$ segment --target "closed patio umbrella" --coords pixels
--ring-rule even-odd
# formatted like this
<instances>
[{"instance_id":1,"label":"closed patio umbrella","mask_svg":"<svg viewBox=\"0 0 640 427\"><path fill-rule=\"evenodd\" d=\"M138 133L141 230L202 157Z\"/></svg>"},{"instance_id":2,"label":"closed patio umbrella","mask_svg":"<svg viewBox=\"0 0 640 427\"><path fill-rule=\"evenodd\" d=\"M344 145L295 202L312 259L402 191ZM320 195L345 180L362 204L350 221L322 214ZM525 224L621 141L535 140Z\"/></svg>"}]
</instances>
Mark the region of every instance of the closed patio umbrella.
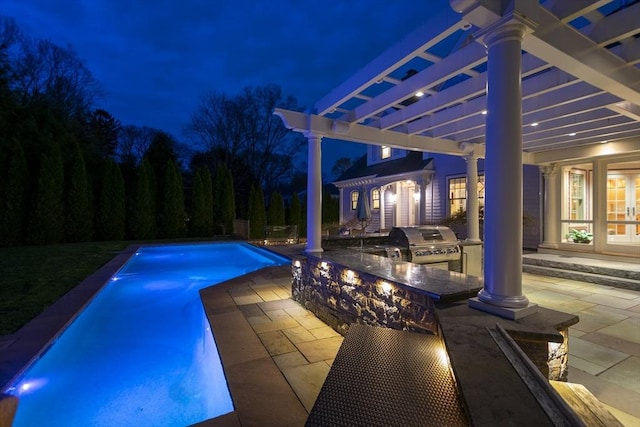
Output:
<instances>
[{"instance_id":1,"label":"closed patio umbrella","mask_svg":"<svg viewBox=\"0 0 640 427\"><path fill-rule=\"evenodd\" d=\"M363 246L363 238L365 230L365 223L371 219L371 208L369 203L368 196L366 189L362 186L359 190L356 208L356 215L357 219L361 222L361 249Z\"/></svg>"}]
</instances>

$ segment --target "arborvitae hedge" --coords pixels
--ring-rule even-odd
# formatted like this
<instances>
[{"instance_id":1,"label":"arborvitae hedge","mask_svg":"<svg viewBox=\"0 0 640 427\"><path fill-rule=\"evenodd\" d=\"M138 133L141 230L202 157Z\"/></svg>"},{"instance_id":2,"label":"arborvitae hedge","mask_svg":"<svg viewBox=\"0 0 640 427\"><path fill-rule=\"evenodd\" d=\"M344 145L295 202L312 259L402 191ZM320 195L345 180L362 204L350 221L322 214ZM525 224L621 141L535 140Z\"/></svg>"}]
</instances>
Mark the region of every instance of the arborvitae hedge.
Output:
<instances>
[{"instance_id":1,"label":"arborvitae hedge","mask_svg":"<svg viewBox=\"0 0 640 427\"><path fill-rule=\"evenodd\" d=\"M214 225L217 229L217 231L223 234L231 234L233 231L233 223L235 219L235 196L233 186L233 179L229 170L225 165L219 165L216 171L213 202L214 220Z\"/></svg>"},{"instance_id":2,"label":"arborvitae hedge","mask_svg":"<svg viewBox=\"0 0 640 427\"><path fill-rule=\"evenodd\" d=\"M100 193L98 197L98 205L95 224L96 236L98 240L123 240L125 235L126 217L124 181L118 165L109 159L105 165L104 172L104 176Z\"/></svg>"},{"instance_id":3,"label":"arborvitae hedge","mask_svg":"<svg viewBox=\"0 0 640 427\"><path fill-rule=\"evenodd\" d=\"M145 159L138 169L137 174L136 185L132 212L132 216L130 222L130 232L132 237L139 240L154 239L156 234L154 202L154 197L151 188L151 184L153 177L153 170L150 163Z\"/></svg>"},{"instance_id":4,"label":"arborvitae hedge","mask_svg":"<svg viewBox=\"0 0 640 427\"><path fill-rule=\"evenodd\" d=\"M212 222L212 204L207 202L211 200L211 194L210 177L209 180L209 188L207 189L205 184L206 176L211 176L206 168L201 168L196 171L194 178L192 192L192 205L190 223L190 234L195 237L206 236L210 235L210 225Z\"/></svg>"},{"instance_id":5,"label":"arborvitae hedge","mask_svg":"<svg viewBox=\"0 0 640 427\"><path fill-rule=\"evenodd\" d=\"M52 144L49 155L43 155L40 171L38 178L32 214L28 227L27 242L33 244L51 244L61 242L63 235L64 177L63 166L60 151L57 144Z\"/></svg>"},{"instance_id":6,"label":"arborvitae hedge","mask_svg":"<svg viewBox=\"0 0 640 427\"><path fill-rule=\"evenodd\" d=\"M285 218L284 205L283 200L281 195L278 191L274 191L271 196L268 212L268 224L272 226L281 226L285 225Z\"/></svg>"},{"instance_id":7,"label":"arborvitae hedge","mask_svg":"<svg viewBox=\"0 0 640 427\"><path fill-rule=\"evenodd\" d=\"M249 197L249 235L250 239L262 239L265 237L266 215L264 203L264 198L261 186L255 187L252 184Z\"/></svg>"},{"instance_id":8,"label":"arborvitae hedge","mask_svg":"<svg viewBox=\"0 0 640 427\"><path fill-rule=\"evenodd\" d=\"M159 232L160 236L166 238L172 238L181 237L185 235L186 228L185 223L184 194L182 177L174 160L168 160L164 178L164 194L162 198L163 202L161 213L161 226Z\"/></svg>"},{"instance_id":9,"label":"arborvitae hedge","mask_svg":"<svg viewBox=\"0 0 640 427\"><path fill-rule=\"evenodd\" d=\"M302 216L301 203L297 193L294 192L292 198L291 202L290 215L290 225L296 225L299 236L302 230L301 223L302 225Z\"/></svg>"},{"instance_id":10,"label":"arborvitae hedge","mask_svg":"<svg viewBox=\"0 0 640 427\"><path fill-rule=\"evenodd\" d=\"M24 152L20 143L17 140L14 145L4 186L0 190L2 215L0 217L0 245L5 246L10 246L22 244L24 237L26 223L28 196L29 180L27 163Z\"/></svg>"},{"instance_id":11,"label":"arborvitae hedge","mask_svg":"<svg viewBox=\"0 0 640 427\"><path fill-rule=\"evenodd\" d=\"M68 176L65 209L65 240L69 242L82 242L91 240L93 230L91 205L90 201L91 197L86 168L83 156L78 146L76 144L72 164Z\"/></svg>"}]
</instances>

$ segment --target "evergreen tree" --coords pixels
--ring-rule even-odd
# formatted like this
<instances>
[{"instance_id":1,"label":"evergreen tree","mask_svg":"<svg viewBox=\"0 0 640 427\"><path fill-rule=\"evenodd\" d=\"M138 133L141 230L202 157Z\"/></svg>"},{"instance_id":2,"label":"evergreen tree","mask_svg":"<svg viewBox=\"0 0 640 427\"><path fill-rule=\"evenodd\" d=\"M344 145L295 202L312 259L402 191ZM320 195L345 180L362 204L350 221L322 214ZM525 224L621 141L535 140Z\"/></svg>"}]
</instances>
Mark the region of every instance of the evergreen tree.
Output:
<instances>
[{"instance_id":1,"label":"evergreen tree","mask_svg":"<svg viewBox=\"0 0 640 427\"><path fill-rule=\"evenodd\" d=\"M249 235L250 239L263 239L265 236L266 216L262 188L259 186L256 188L253 184L250 189L249 202L249 229L250 227Z\"/></svg>"},{"instance_id":2,"label":"evergreen tree","mask_svg":"<svg viewBox=\"0 0 640 427\"><path fill-rule=\"evenodd\" d=\"M137 173L135 194L133 198L133 204L132 215L130 225L130 234L135 239L142 240L155 238L155 231L154 198L151 187L153 176L153 169L148 161L145 159L138 169Z\"/></svg>"},{"instance_id":3,"label":"evergreen tree","mask_svg":"<svg viewBox=\"0 0 640 427\"><path fill-rule=\"evenodd\" d=\"M124 181L118 165L113 160L108 160L105 165L105 171L101 189L98 200L98 207L96 215L96 237L100 240L120 240L124 239L125 233L126 221L125 217L126 213Z\"/></svg>"},{"instance_id":4,"label":"evergreen tree","mask_svg":"<svg viewBox=\"0 0 640 427\"><path fill-rule=\"evenodd\" d=\"M193 182L191 202L190 233L193 236L202 236L206 235L206 226L205 224L210 215L205 206L205 190L202 178L202 167L196 171Z\"/></svg>"},{"instance_id":5,"label":"evergreen tree","mask_svg":"<svg viewBox=\"0 0 640 427\"><path fill-rule=\"evenodd\" d=\"M213 233L213 226L214 222L213 213L213 199L212 180L210 170L206 167L202 167L201 178L203 186L205 219L204 224L204 231L206 236L211 236Z\"/></svg>"},{"instance_id":6,"label":"evergreen tree","mask_svg":"<svg viewBox=\"0 0 640 427\"><path fill-rule=\"evenodd\" d=\"M228 234L233 232L233 223L236 217L235 206L235 195L233 187L233 179L229 170L225 165L222 164L217 167L214 187L215 189L213 200L214 222L222 234Z\"/></svg>"},{"instance_id":7,"label":"evergreen tree","mask_svg":"<svg viewBox=\"0 0 640 427\"><path fill-rule=\"evenodd\" d=\"M291 202L290 215L290 225L296 226L297 228L298 235L300 235L302 228L301 224L302 222L302 216L301 203L297 193L294 191Z\"/></svg>"},{"instance_id":8,"label":"evergreen tree","mask_svg":"<svg viewBox=\"0 0 640 427\"><path fill-rule=\"evenodd\" d=\"M161 221L160 236L167 238L174 238L184 236L186 230L185 223L184 194L182 178L175 161L169 159L165 170L164 183L163 187L164 193L162 198L163 202L161 213Z\"/></svg>"},{"instance_id":9,"label":"evergreen tree","mask_svg":"<svg viewBox=\"0 0 640 427\"><path fill-rule=\"evenodd\" d=\"M64 174L60 151L57 144L52 144L49 155L43 155L38 178L33 210L28 228L27 242L34 244L51 244L61 242L64 232L63 228L64 200Z\"/></svg>"},{"instance_id":10,"label":"evergreen tree","mask_svg":"<svg viewBox=\"0 0 640 427\"><path fill-rule=\"evenodd\" d=\"M278 191L274 191L271 196L269 207L268 216L268 224L272 226L281 226L285 225L284 203L281 195Z\"/></svg>"},{"instance_id":11,"label":"evergreen tree","mask_svg":"<svg viewBox=\"0 0 640 427\"><path fill-rule=\"evenodd\" d=\"M84 159L79 147L76 145L70 172L68 176L65 211L65 240L69 242L79 242L90 241L92 237L92 222L90 204L90 191Z\"/></svg>"},{"instance_id":12,"label":"evergreen tree","mask_svg":"<svg viewBox=\"0 0 640 427\"><path fill-rule=\"evenodd\" d=\"M27 209L28 197L28 171L27 164L24 152L20 143L16 140L13 150L5 183L1 191L2 198L1 202L2 212L0 219L0 245L5 246L19 245L23 243L26 221L25 221Z\"/></svg>"}]
</instances>

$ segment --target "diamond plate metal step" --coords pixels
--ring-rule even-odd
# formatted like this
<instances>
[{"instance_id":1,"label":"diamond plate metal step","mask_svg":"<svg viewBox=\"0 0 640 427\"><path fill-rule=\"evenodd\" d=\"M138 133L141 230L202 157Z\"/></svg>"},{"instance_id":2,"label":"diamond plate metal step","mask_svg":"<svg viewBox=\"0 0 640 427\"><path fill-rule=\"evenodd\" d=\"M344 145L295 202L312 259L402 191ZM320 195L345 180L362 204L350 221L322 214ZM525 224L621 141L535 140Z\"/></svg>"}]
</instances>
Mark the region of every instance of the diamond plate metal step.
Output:
<instances>
[{"instance_id":1,"label":"diamond plate metal step","mask_svg":"<svg viewBox=\"0 0 640 427\"><path fill-rule=\"evenodd\" d=\"M352 324L307 420L306 426L411 426L415 425L452 426L469 426L450 367L444 344L440 337L364 325Z\"/></svg>"}]
</instances>

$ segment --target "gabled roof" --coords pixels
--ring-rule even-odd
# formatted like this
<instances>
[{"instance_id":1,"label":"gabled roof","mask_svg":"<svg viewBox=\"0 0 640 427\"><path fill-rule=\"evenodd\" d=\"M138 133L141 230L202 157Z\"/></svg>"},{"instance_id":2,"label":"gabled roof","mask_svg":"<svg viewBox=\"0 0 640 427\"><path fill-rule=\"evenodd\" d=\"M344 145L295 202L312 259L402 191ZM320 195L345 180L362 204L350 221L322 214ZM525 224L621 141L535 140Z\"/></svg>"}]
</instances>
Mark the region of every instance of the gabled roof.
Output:
<instances>
[{"instance_id":1,"label":"gabled roof","mask_svg":"<svg viewBox=\"0 0 640 427\"><path fill-rule=\"evenodd\" d=\"M422 171L426 169L432 161L432 158L423 159L423 153L419 152L409 152L406 157L385 161L367 166L367 156L364 155L360 158L333 183L338 183L363 177L378 178Z\"/></svg>"}]
</instances>

